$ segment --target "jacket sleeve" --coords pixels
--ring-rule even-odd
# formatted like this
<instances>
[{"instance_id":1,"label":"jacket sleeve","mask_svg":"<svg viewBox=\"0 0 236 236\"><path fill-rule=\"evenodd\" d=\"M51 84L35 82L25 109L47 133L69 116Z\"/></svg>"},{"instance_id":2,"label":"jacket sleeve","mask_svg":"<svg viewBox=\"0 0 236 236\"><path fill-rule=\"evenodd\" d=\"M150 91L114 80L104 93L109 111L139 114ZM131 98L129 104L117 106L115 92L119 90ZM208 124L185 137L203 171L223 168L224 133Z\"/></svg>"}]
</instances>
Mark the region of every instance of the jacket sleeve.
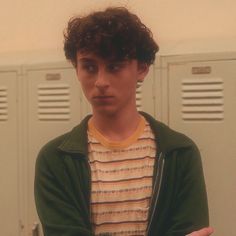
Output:
<instances>
[{"instance_id":1,"label":"jacket sleeve","mask_svg":"<svg viewBox=\"0 0 236 236\"><path fill-rule=\"evenodd\" d=\"M175 189L175 199L173 203L172 209L172 213L170 217L170 222L169 227L167 231L166 236L183 236L200 229L209 225L209 220L207 198L206 190L201 159L199 151L195 144L190 148L184 149L176 153L176 157L177 162L176 167L177 169L175 178L178 178L178 183Z\"/></svg>"},{"instance_id":2,"label":"jacket sleeve","mask_svg":"<svg viewBox=\"0 0 236 236\"><path fill-rule=\"evenodd\" d=\"M85 221L82 213L83 211L76 202L71 191L68 190L69 181L66 180L65 170L62 163L54 160L55 159L59 159L52 156L48 157L48 153L41 151L38 156L36 163L35 174L35 181L34 185L35 193L35 201L37 210L44 232L44 236L76 236L81 235L88 236L92 235L89 227L87 222Z\"/></svg>"}]
</instances>

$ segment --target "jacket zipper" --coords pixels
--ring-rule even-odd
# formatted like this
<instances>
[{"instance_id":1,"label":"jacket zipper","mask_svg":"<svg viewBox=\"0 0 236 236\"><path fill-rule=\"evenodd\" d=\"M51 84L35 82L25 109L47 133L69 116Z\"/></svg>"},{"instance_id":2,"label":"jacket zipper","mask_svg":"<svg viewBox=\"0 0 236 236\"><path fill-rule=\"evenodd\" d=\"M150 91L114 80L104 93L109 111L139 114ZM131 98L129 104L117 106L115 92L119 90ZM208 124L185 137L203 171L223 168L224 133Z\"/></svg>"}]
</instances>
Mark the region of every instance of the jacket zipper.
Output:
<instances>
[{"instance_id":1,"label":"jacket zipper","mask_svg":"<svg viewBox=\"0 0 236 236\"><path fill-rule=\"evenodd\" d=\"M90 219L89 220L91 224L91 229L93 233L92 220L92 215L91 200L91 194L92 188L91 173L91 168L89 160L87 160L87 162L89 173L89 177L90 175L89 180L89 215Z\"/></svg>"},{"instance_id":2,"label":"jacket zipper","mask_svg":"<svg viewBox=\"0 0 236 236\"><path fill-rule=\"evenodd\" d=\"M149 233L150 229L153 219L155 210L157 206L157 203L159 198L160 192L162 181L164 165L165 163L164 156L161 152L159 156L157 172L154 184L154 190L153 195L151 201L152 204L153 198L155 201L153 206L151 210L151 214L147 230L147 234L146 235L148 236L150 232ZM156 189L157 187L157 192L155 191ZM155 200L154 198L156 196Z\"/></svg>"}]
</instances>

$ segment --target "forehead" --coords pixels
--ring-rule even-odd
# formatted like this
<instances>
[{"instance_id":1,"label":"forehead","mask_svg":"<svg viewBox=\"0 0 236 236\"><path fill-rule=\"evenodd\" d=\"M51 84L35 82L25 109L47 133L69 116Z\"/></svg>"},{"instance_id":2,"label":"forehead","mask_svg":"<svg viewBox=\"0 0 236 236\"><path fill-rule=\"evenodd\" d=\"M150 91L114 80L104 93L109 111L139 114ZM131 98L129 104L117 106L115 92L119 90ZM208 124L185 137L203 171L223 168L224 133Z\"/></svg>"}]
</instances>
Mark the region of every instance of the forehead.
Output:
<instances>
[{"instance_id":1,"label":"forehead","mask_svg":"<svg viewBox=\"0 0 236 236\"><path fill-rule=\"evenodd\" d=\"M85 53L77 52L77 56L75 57L77 57L77 61L88 61L86 60L95 61L104 61L104 59L103 59L100 57L99 57L92 53Z\"/></svg>"},{"instance_id":2,"label":"forehead","mask_svg":"<svg viewBox=\"0 0 236 236\"><path fill-rule=\"evenodd\" d=\"M108 58L104 58L97 55L93 53L87 52L77 52L76 56L77 60L77 62L87 62L91 61L89 62L105 63L122 62L128 62L133 60L131 59L117 59L113 57L112 56Z\"/></svg>"}]
</instances>

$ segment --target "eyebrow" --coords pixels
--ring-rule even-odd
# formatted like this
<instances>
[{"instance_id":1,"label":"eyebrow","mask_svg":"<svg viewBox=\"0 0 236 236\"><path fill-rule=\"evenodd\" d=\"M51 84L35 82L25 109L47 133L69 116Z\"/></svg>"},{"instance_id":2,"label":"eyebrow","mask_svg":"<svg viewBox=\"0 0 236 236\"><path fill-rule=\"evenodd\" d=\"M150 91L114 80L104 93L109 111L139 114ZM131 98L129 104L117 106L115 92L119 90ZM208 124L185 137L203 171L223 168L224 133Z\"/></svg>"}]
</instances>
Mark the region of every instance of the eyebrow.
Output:
<instances>
[{"instance_id":1,"label":"eyebrow","mask_svg":"<svg viewBox=\"0 0 236 236\"><path fill-rule=\"evenodd\" d=\"M91 58L80 58L79 57L78 62L83 63L91 63L92 62L93 63L97 61Z\"/></svg>"},{"instance_id":2,"label":"eyebrow","mask_svg":"<svg viewBox=\"0 0 236 236\"><path fill-rule=\"evenodd\" d=\"M82 57L77 59L78 63L95 63L97 62L96 59L91 58L87 57ZM128 62L128 60L122 60L110 59L112 60L108 60L107 62L112 64L113 63L124 64Z\"/></svg>"}]
</instances>

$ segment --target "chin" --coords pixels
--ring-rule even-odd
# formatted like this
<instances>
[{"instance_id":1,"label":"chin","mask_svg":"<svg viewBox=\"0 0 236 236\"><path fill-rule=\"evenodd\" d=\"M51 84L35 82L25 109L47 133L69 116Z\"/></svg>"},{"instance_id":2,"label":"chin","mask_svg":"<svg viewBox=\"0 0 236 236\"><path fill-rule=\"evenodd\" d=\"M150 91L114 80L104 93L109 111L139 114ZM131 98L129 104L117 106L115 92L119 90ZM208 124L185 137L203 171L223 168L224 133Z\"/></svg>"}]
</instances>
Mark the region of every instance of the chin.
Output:
<instances>
[{"instance_id":1,"label":"chin","mask_svg":"<svg viewBox=\"0 0 236 236\"><path fill-rule=\"evenodd\" d=\"M109 107L111 108L107 107L99 107L101 108L97 108L93 109L93 112L99 114L103 116L114 116L120 112L116 109Z\"/></svg>"}]
</instances>

